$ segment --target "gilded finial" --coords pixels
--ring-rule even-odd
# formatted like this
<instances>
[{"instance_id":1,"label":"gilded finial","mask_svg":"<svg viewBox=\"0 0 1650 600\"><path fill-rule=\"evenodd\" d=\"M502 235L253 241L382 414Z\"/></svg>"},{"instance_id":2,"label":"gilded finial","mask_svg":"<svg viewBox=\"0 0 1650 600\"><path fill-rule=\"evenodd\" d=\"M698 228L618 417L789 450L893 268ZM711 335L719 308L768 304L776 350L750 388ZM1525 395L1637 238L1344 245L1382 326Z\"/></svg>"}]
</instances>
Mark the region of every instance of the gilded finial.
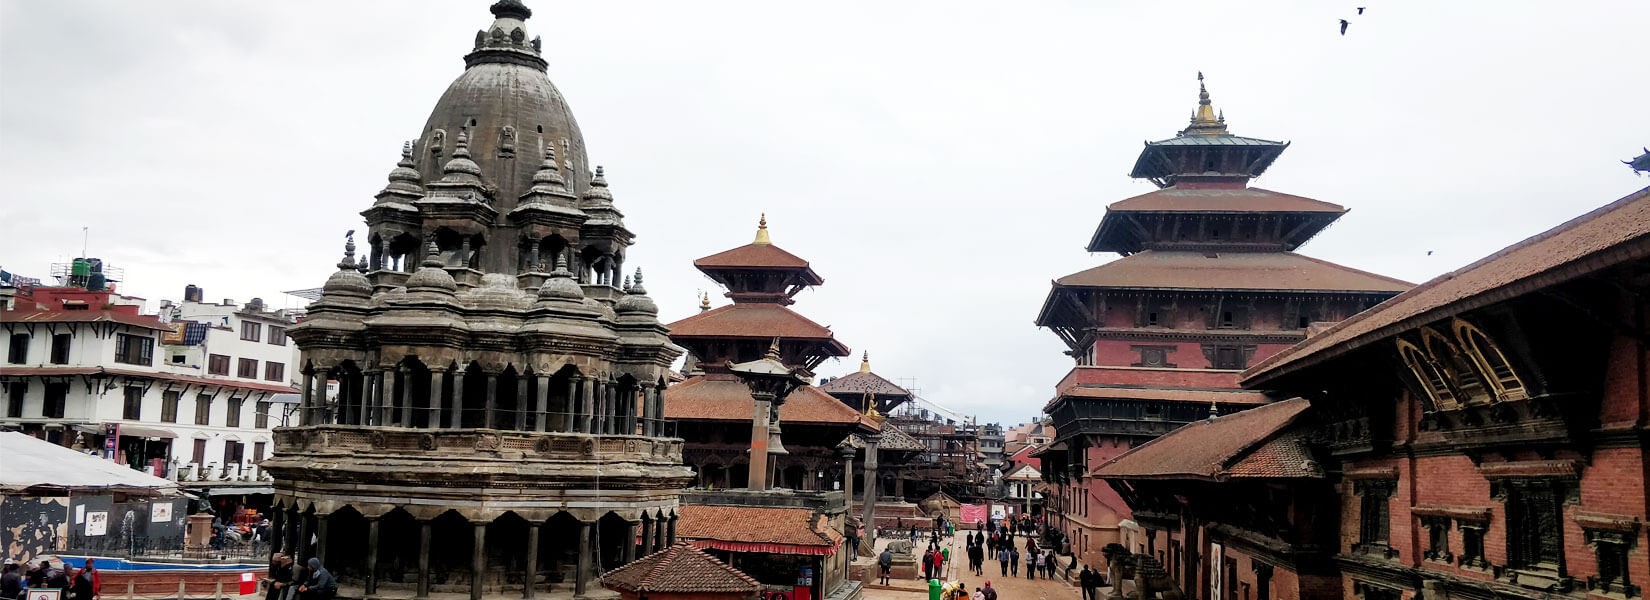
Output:
<instances>
[{"instance_id":1,"label":"gilded finial","mask_svg":"<svg viewBox=\"0 0 1650 600\"><path fill-rule=\"evenodd\" d=\"M701 312L708 311L711 307L711 303L707 292L700 292L700 303L699 305Z\"/></svg>"},{"instance_id":2,"label":"gilded finial","mask_svg":"<svg viewBox=\"0 0 1650 600\"><path fill-rule=\"evenodd\" d=\"M767 352L766 357L773 360L778 361L780 360L780 337L773 337L770 347Z\"/></svg>"},{"instance_id":3,"label":"gilded finial","mask_svg":"<svg viewBox=\"0 0 1650 600\"><path fill-rule=\"evenodd\" d=\"M871 372L868 356L868 351L862 351L862 362L858 371L862 373L867 373Z\"/></svg>"},{"instance_id":4,"label":"gilded finial","mask_svg":"<svg viewBox=\"0 0 1650 600\"><path fill-rule=\"evenodd\" d=\"M1212 101L1206 87L1203 74L1199 70L1198 74L1199 88L1199 96L1198 105L1192 116L1190 126L1182 131L1182 135L1202 135L1211 136L1228 134L1224 120L1223 112L1217 114L1216 110L1212 106Z\"/></svg>"},{"instance_id":5,"label":"gilded finial","mask_svg":"<svg viewBox=\"0 0 1650 600\"><path fill-rule=\"evenodd\" d=\"M771 244L765 216L765 212L763 212L759 221L759 227L753 243L766 245Z\"/></svg>"}]
</instances>

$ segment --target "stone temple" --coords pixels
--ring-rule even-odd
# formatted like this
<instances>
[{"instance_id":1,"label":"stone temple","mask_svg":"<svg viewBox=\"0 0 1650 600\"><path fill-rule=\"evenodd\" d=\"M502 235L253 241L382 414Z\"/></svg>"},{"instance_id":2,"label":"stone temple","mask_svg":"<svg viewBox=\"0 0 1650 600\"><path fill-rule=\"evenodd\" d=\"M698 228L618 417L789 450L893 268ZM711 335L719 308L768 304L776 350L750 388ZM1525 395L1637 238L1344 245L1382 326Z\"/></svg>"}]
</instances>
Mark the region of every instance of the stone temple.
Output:
<instances>
[{"instance_id":1,"label":"stone temple","mask_svg":"<svg viewBox=\"0 0 1650 600\"><path fill-rule=\"evenodd\" d=\"M682 464L682 444L662 419L664 385L681 349L671 344L637 272L633 283L620 272L633 235L625 226L599 167L590 174L581 133L563 97L547 77L540 40L526 32L531 11L516 0L501 0L490 8L496 20L477 33L463 72L438 100L417 140L407 143L387 185L365 211L368 248L358 260L353 240L304 321L289 331L302 353L301 421L274 434L277 454L263 465L276 479L275 545L299 558L320 557L340 580L343 597L404 598L468 593L469 597L612 594L593 584L600 573L674 542L679 493L693 476Z\"/></svg>"}]
</instances>

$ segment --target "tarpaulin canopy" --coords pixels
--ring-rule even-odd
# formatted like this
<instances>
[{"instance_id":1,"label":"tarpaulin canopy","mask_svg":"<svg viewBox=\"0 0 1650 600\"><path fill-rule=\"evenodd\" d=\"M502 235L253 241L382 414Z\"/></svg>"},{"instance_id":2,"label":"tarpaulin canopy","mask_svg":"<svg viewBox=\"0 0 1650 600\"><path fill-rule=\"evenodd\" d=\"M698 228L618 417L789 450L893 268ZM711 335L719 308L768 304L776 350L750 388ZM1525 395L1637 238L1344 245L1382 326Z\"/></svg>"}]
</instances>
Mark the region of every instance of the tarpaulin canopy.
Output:
<instances>
[{"instance_id":1,"label":"tarpaulin canopy","mask_svg":"<svg viewBox=\"0 0 1650 600\"><path fill-rule=\"evenodd\" d=\"M78 491L100 490L162 494L174 493L178 487L175 482L145 474L117 463L81 453L17 432L0 432L0 458L4 465L0 470L0 491L17 492L33 488Z\"/></svg>"}]
</instances>

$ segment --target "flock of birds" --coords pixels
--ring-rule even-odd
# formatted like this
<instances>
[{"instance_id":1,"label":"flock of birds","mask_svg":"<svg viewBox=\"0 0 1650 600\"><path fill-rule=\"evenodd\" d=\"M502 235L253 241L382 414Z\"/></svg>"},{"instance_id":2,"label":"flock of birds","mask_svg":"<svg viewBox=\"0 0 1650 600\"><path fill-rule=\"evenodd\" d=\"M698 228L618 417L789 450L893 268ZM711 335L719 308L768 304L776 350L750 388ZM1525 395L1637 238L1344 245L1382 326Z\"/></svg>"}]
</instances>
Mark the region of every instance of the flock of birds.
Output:
<instances>
[{"instance_id":1,"label":"flock of birds","mask_svg":"<svg viewBox=\"0 0 1650 600\"><path fill-rule=\"evenodd\" d=\"M1340 35L1344 36L1351 22L1346 19L1339 19ZM1365 11L1366 7L1356 7L1357 15L1363 15Z\"/></svg>"}]
</instances>

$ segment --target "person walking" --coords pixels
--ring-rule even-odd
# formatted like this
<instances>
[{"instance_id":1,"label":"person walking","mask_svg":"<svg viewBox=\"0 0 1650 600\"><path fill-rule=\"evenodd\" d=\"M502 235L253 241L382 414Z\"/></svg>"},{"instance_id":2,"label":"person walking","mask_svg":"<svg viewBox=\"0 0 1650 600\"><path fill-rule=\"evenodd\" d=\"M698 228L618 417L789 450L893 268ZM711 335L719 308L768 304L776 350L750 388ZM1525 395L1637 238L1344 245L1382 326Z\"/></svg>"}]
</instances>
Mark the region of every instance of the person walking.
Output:
<instances>
[{"instance_id":1,"label":"person walking","mask_svg":"<svg viewBox=\"0 0 1650 600\"><path fill-rule=\"evenodd\" d=\"M1037 573L1041 570L1043 558L1042 554L1028 550L1026 556L1027 576L1028 580L1035 580Z\"/></svg>"},{"instance_id":2,"label":"person walking","mask_svg":"<svg viewBox=\"0 0 1650 600\"><path fill-rule=\"evenodd\" d=\"M1082 593L1082 600L1095 600L1095 596L1097 591L1096 574L1089 566L1084 566L1079 575L1079 583Z\"/></svg>"},{"instance_id":3,"label":"person walking","mask_svg":"<svg viewBox=\"0 0 1650 600\"><path fill-rule=\"evenodd\" d=\"M885 548L878 558L878 563L880 570L880 575L879 580L880 584L885 586L890 585L890 580L892 561L892 557L891 550Z\"/></svg>"},{"instance_id":4,"label":"person walking","mask_svg":"<svg viewBox=\"0 0 1650 600\"><path fill-rule=\"evenodd\" d=\"M968 549L968 557L970 562L970 566L976 576L983 576L983 572L984 552L982 547L978 545L971 545Z\"/></svg>"},{"instance_id":5,"label":"person walking","mask_svg":"<svg viewBox=\"0 0 1650 600\"><path fill-rule=\"evenodd\" d=\"M1020 561L1020 553L1018 548L1009 545L1010 559L1008 562L1010 571L1010 576L1018 576L1019 565Z\"/></svg>"},{"instance_id":6,"label":"person walking","mask_svg":"<svg viewBox=\"0 0 1650 600\"><path fill-rule=\"evenodd\" d=\"M932 548L928 548L925 552L922 558L922 571L924 580L929 580L933 579L933 563L935 558L935 554Z\"/></svg>"},{"instance_id":7,"label":"person walking","mask_svg":"<svg viewBox=\"0 0 1650 600\"><path fill-rule=\"evenodd\" d=\"M71 580L71 592L75 600L94 600L100 596L101 583L99 575L95 565L95 559L87 557L83 567L77 570Z\"/></svg>"},{"instance_id":8,"label":"person walking","mask_svg":"<svg viewBox=\"0 0 1650 600\"><path fill-rule=\"evenodd\" d=\"M1009 575L1009 567L1012 560L1009 551L1005 548L999 548L996 552L996 559L1000 562L1001 575L1005 577Z\"/></svg>"},{"instance_id":9,"label":"person walking","mask_svg":"<svg viewBox=\"0 0 1650 600\"><path fill-rule=\"evenodd\" d=\"M980 591L980 596L981 600L997 600L997 592L993 587L990 581L986 580L984 586Z\"/></svg>"},{"instance_id":10,"label":"person walking","mask_svg":"<svg viewBox=\"0 0 1650 600\"><path fill-rule=\"evenodd\" d=\"M300 600L332 600L337 591L337 584L330 572L325 569L318 558L312 557L307 560L307 580L298 589Z\"/></svg>"}]
</instances>

